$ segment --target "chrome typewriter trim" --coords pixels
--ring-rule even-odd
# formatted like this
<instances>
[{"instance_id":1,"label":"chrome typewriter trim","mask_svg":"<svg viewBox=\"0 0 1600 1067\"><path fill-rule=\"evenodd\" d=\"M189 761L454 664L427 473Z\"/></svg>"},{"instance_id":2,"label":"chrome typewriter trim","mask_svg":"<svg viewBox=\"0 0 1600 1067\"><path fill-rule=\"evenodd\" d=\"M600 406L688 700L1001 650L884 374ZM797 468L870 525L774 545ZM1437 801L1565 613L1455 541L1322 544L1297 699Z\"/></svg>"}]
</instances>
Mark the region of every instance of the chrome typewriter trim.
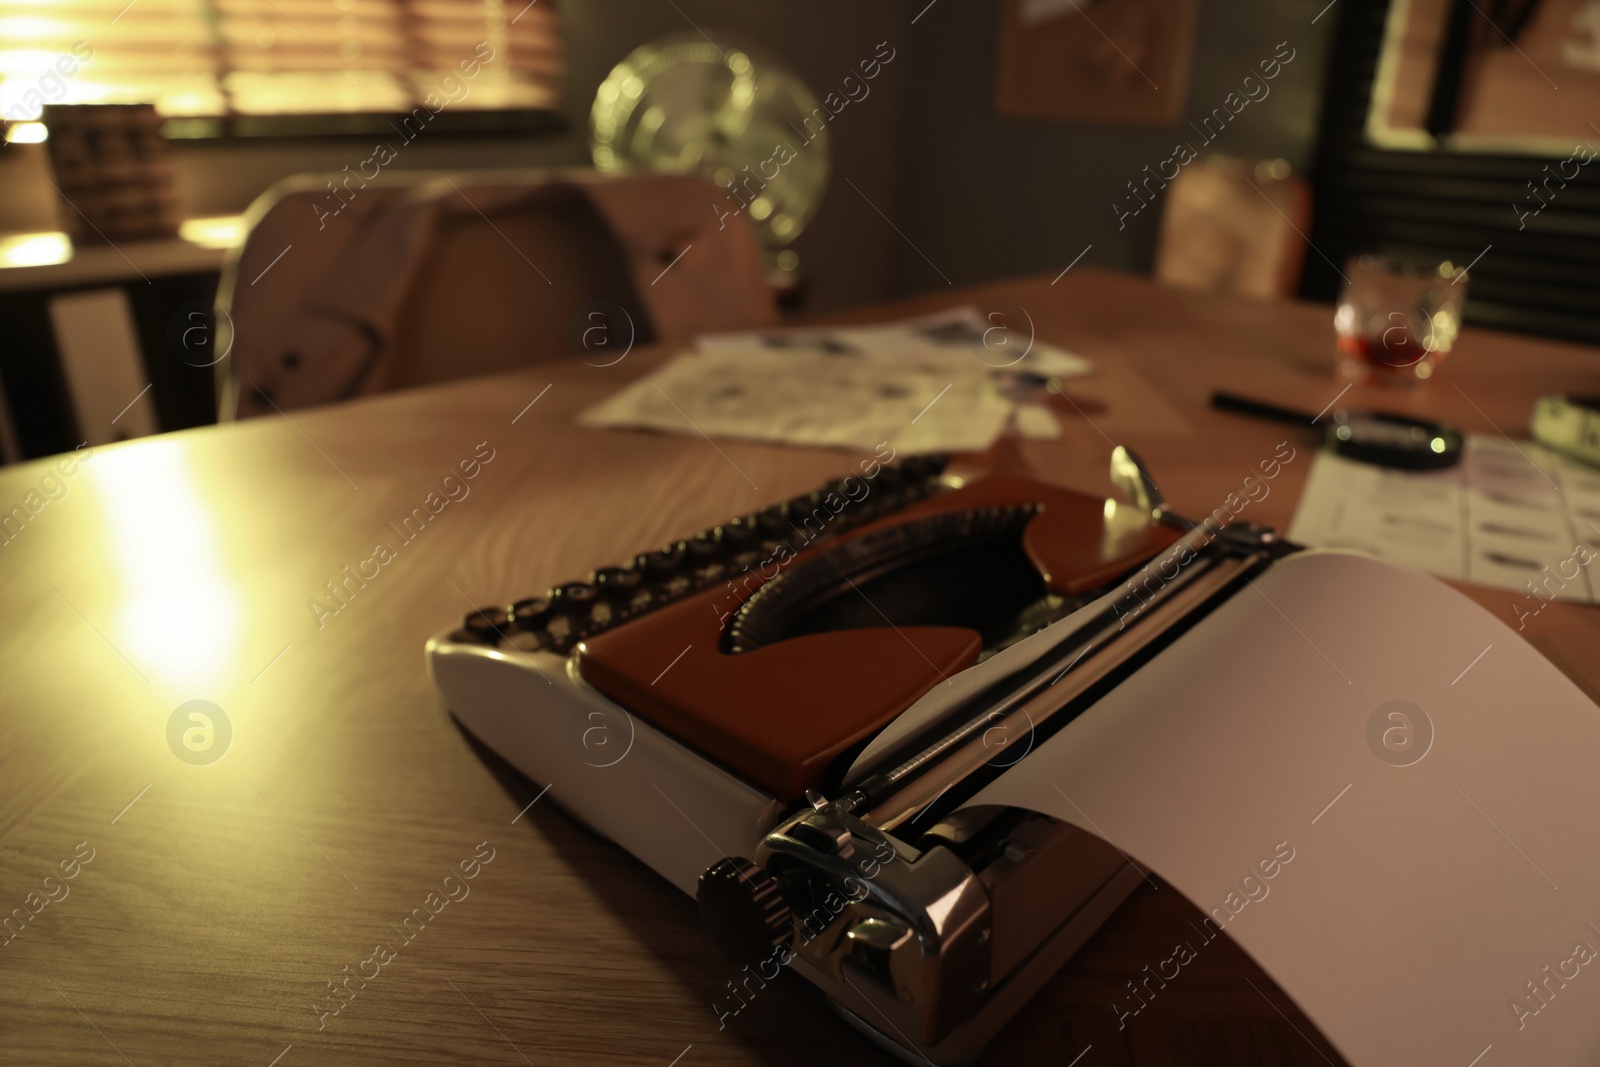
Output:
<instances>
[{"instance_id":1,"label":"chrome typewriter trim","mask_svg":"<svg viewBox=\"0 0 1600 1067\"><path fill-rule=\"evenodd\" d=\"M1004 809L960 807L997 775L984 736L996 727L1053 734L1293 546L1254 525L1210 529L1188 523L1190 532L1128 582L1128 590L1042 654L900 745L889 759L831 800L816 794L764 836L749 860L726 858L702 875L700 901L707 927L736 961L748 964L749 930L731 929L722 902L730 876L763 880L763 893L786 904L771 921L772 960L792 965L821 988L841 1017L910 1063L959 1064L970 1061L1147 875L1130 859L1097 837L1041 815ZM1145 572L1176 574L1148 592L1133 586ZM725 887L708 894L708 878Z\"/></svg>"}]
</instances>

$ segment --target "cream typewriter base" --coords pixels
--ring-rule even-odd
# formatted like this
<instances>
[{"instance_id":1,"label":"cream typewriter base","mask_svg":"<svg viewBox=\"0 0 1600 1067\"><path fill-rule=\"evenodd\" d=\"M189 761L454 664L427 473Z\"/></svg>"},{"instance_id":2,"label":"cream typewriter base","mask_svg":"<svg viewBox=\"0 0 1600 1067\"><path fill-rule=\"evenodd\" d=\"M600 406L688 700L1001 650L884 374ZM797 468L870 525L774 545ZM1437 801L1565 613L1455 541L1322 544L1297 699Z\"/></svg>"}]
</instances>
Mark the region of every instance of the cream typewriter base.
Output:
<instances>
[{"instance_id":1,"label":"cream typewriter base","mask_svg":"<svg viewBox=\"0 0 1600 1067\"><path fill-rule=\"evenodd\" d=\"M430 676L462 726L537 783L547 786L552 800L590 828L635 855L684 892L694 895L701 875L725 847L731 855L752 855L779 825L785 809L776 801L633 716L585 683L566 656L467 646L441 635L427 644ZM842 961L841 981L804 954L794 954L789 966L819 988L842 1017L877 1044L910 1062L955 1065L970 1062L1135 888L1143 875L1105 846L1090 848L1081 840L1056 837L1080 833L1064 828L1040 841L1031 891L1048 882L1061 897L1051 908L1010 907L994 918L996 951L1009 951L1012 962L992 973L996 983L980 998L981 1006L933 1042L919 1043L925 1032L907 1011L851 960ZM1008 893L1006 874L980 892L985 901ZM1079 870L1076 881L1062 865Z\"/></svg>"},{"instance_id":2,"label":"cream typewriter base","mask_svg":"<svg viewBox=\"0 0 1600 1067\"><path fill-rule=\"evenodd\" d=\"M693 897L700 874L721 856L714 848L726 848L734 855L749 855L778 820L782 809L774 799L708 761L631 714L585 683L567 657L543 652L525 653L451 643L443 633L427 643L429 673L449 708L468 731L549 792L562 808L651 867L679 889Z\"/></svg>"}]
</instances>

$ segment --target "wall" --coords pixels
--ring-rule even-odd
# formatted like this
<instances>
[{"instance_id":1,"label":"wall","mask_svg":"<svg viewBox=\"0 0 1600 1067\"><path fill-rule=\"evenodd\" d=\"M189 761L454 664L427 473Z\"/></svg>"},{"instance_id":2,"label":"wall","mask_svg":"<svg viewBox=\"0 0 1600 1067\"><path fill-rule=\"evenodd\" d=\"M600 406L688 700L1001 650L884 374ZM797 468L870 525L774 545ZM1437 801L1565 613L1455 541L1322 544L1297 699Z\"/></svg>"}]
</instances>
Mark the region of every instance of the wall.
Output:
<instances>
[{"instance_id":1,"label":"wall","mask_svg":"<svg viewBox=\"0 0 1600 1067\"><path fill-rule=\"evenodd\" d=\"M1083 262L1142 272L1150 270L1159 226L1159 201L1121 226L1113 204L1128 206L1126 183L1171 155L1176 141L1186 139L1198 150L1247 157L1283 157L1302 172L1310 163L1325 67L1338 8L1311 24L1327 0L1202 0L1187 109L1195 119L1213 108L1285 40L1296 53L1261 102L1249 104L1208 147L1184 124L1168 129L1007 120L996 117L992 103L1000 0L940 0L910 28L910 81L901 144L901 229L954 284L1062 269L1091 243ZM894 287L901 292L925 291L946 285L921 254L900 241Z\"/></svg>"}]
</instances>

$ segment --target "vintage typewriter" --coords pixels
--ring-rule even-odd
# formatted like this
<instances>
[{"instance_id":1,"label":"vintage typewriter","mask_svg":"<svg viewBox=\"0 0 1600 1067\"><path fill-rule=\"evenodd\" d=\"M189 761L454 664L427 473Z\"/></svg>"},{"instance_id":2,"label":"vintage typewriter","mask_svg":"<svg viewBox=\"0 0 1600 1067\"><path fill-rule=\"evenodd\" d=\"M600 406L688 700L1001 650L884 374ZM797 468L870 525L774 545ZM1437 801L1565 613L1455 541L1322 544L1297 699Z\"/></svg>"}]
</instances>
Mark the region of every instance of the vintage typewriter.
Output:
<instances>
[{"instance_id":1,"label":"vintage typewriter","mask_svg":"<svg viewBox=\"0 0 1600 1067\"><path fill-rule=\"evenodd\" d=\"M962 805L1292 547L1257 526L1192 525L1171 515L1136 456L1118 448L1110 472L1124 499L1106 499L1012 476L959 477L941 457L914 457L892 466L869 461L848 478L511 604L483 608L427 643L431 676L462 725L543 787L565 810L695 896L711 935L743 970L730 989L790 967L818 986L843 1017L879 1044L913 1062L953 1064L971 1060L1142 879L1132 862L1100 838L1033 812Z\"/></svg>"}]
</instances>

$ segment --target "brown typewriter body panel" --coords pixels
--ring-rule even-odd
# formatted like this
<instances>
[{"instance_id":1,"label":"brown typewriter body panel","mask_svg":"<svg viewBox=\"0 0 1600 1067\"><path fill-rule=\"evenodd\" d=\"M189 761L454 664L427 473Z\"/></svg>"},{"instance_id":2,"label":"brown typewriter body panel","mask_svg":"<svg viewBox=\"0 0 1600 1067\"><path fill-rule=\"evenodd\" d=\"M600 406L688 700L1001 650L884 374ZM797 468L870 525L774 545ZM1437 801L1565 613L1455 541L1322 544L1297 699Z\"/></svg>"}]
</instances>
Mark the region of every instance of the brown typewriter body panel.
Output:
<instances>
[{"instance_id":1,"label":"brown typewriter body panel","mask_svg":"<svg viewBox=\"0 0 1600 1067\"><path fill-rule=\"evenodd\" d=\"M794 800L821 782L832 760L876 733L929 690L976 661L985 644L978 630L957 626L876 625L800 635L737 654L728 650L727 629L763 583L743 577L731 588L709 589L584 641L577 650L577 668L587 682L629 710L781 800ZM1047 591L1058 596L1079 596L1107 585L1172 544L1178 532L1159 524L1113 525L1105 499L1018 477L990 477L924 500L793 555L779 573L791 573L817 557L894 526L954 513L1027 506L1036 509L1021 532L1021 548Z\"/></svg>"}]
</instances>

